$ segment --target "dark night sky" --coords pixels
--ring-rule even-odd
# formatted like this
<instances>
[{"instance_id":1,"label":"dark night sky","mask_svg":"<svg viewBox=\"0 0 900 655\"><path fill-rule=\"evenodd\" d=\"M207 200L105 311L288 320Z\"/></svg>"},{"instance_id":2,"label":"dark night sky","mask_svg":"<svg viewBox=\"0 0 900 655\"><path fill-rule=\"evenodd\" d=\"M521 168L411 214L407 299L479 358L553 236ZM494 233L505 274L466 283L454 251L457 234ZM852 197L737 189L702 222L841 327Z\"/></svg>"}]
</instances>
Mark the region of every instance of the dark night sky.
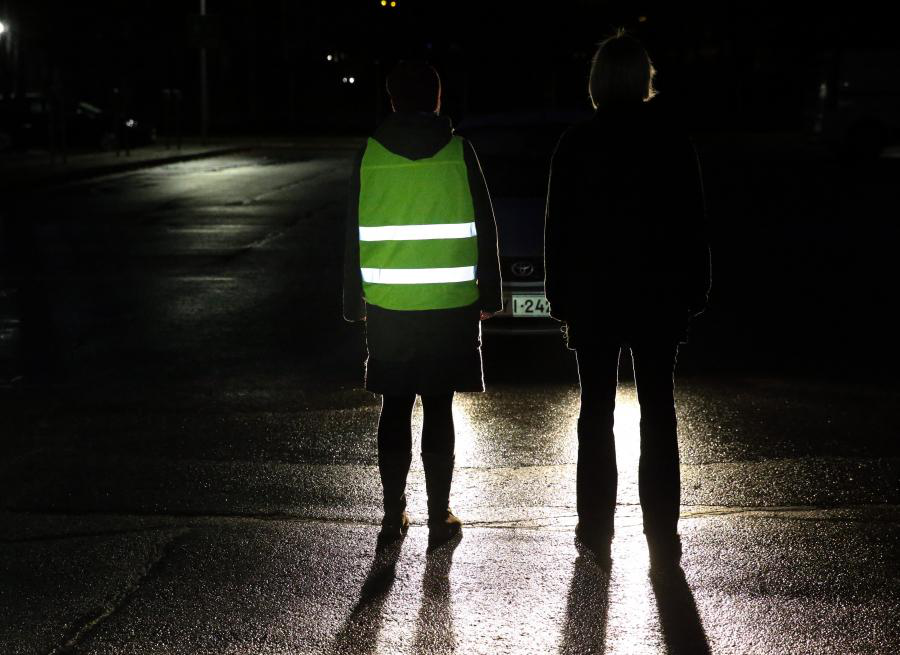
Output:
<instances>
[{"instance_id":1,"label":"dark night sky","mask_svg":"<svg viewBox=\"0 0 900 655\"><path fill-rule=\"evenodd\" d=\"M688 117L693 129L801 129L817 71L840 46L894 46L893 24L879 10L856 4L835 9L820 3L691 3L572 1L539 4L467 1L446 3L400 0L397 9L381 8L379 0L321 2L209 0L209 71L213 126L219 131L285 132L306 129L369 129L385 110L383 76L393 62L408 55L431 58L445 79L445 111L456 119L467 112L587 108L585 82L594 45L617 26L627 27L644 40L659 70L657 88ZM0 0L0 9L19 35L21 85L35 92L43 89L57 69L69 95L106 105L113 88L122 89L133 111L154 121L163 88L182 88L188 125L195 116L198 96L198 26L191 16L199 10L199 0L152 0L69 2L37 0ZM355 85L340 82L352 75Z\"/></svg>"}]
</instances>

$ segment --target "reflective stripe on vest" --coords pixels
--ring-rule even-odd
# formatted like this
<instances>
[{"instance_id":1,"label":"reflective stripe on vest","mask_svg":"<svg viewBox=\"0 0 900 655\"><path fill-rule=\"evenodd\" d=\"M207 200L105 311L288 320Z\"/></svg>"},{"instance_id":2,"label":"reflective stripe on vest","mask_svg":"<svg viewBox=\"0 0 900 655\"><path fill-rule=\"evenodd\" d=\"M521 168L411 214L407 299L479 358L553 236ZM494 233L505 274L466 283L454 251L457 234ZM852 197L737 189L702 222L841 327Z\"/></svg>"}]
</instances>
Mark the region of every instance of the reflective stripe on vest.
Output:
<instances>
[{"instance_id":1,"label":"reflective stripe on vest","mask_svg":"<svg viewBox=\"0 0 900 655\"><path fill-rule=\"evenodd\" d=\"M378 284L421 284L452 283L476 280L476 271L474 266L463 266L465 267L408 269L402 268L361 268L363 282Z\"/></svg>"},{"instance_id":2,"label":"reflective stripe on vest","mask_svg":"<svg viewBox=\"0 0 900 655\"><path fill-rule=\"evenodd\" d=\"M467 223L434 224L416 225L390 225L375 227L360 227L360 241L416 240L443 239L451 239L475 237L477 235L474 221Z\"/></svg>"},{"instance_id":3,"label":"reflective stripe on vest","mask_svg":"<svg viewBox=\"0 0 900 655\"><path fill-rule=\"evenodd\" d=\"M449 143L432 157L415 160L409 160L390 151L373 139L369 139L360 170L359 228L360 264L365 301L384 308L398 310L423 310L459 307L472 304L479 298L476 277L477 255L477 237L473 205L464 158L462 139L454 136Z\"/></svg>"}]
</instances>

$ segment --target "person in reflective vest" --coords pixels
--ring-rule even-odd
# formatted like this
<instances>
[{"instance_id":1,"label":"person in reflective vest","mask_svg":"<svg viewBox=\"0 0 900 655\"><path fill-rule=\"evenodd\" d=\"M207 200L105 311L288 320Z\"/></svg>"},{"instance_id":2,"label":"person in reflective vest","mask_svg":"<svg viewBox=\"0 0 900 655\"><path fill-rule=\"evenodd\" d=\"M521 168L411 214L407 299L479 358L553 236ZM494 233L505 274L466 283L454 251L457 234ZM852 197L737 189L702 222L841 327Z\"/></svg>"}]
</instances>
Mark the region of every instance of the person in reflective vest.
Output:
<instances>
[{"instance_id":1,"label":"person in reflective vest","mask_svg":"<svg viewBox=\"0 0 900 655\"><path fill-rule=\"evenodd\" d=\"M480 322L503 308L495 221L485 180L472 144L454 133L449 120L440 115L441 85L437 71L425 62L401 61L386 79L393 111L359 152L353 167L346 228L344 267L344 318L349 321L365 321L367 353L365 389L383 395L378 427L378 463L383 492L384 513L377 546L383 547L404 536L409 526L405 490L412 454L411 416L418 395L422 399L423 417L421 451L426 487L430 548L446 542L461 532L461 522L448 507L456 449L452 410L454 392L483 392Z\"/></svg>"}]
</instances>

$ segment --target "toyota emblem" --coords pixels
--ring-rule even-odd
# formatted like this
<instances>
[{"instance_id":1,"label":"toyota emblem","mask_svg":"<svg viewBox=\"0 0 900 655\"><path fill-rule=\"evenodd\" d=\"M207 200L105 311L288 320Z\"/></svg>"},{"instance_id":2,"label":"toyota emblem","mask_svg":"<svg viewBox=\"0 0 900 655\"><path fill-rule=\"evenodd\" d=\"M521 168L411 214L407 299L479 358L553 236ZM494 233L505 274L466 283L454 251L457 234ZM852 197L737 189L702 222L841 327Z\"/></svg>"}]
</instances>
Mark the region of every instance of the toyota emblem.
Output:
<instances>
[{"instance_id":1,"label":"toyota emblem","mask_svg":"<svg viewBox=\"0 0 900 655\"><path fill-rule=\"evenodd\" d=\"M518 277L529 277L534 271L534 266L531 262L523 261L512 263L511 270L514 275Z\"/></svg>"}]
</instances>

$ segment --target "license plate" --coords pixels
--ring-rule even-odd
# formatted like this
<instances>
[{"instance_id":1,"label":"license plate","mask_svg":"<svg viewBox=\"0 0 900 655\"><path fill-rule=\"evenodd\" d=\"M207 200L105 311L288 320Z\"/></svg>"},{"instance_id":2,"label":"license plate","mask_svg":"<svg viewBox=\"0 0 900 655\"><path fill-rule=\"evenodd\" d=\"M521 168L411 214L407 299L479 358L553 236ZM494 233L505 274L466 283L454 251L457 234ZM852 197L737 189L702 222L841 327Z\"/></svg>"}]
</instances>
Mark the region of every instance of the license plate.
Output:
<instances>
[{"instance_id":1,"label":"license plate","mask_svg":"<svg viewBox=\"0 0 900 655\"><path fill-rule=\"evenodd\" d=\"M549 316L549 304L545 297L541 295L512 295L512 313L514 317L544 317Z\"/></svg>"}]
</instances>

